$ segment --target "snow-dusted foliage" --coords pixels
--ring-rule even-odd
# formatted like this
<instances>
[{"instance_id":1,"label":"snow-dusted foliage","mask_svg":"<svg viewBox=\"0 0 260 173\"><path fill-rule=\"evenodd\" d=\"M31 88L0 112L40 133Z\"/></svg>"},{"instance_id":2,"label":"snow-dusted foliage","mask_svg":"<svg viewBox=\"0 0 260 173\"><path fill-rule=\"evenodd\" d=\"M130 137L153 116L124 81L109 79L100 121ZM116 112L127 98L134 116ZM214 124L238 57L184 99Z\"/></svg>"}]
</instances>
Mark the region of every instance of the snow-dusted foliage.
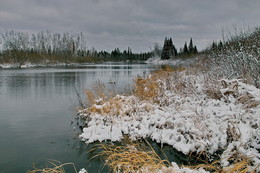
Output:
<instances>
[{"instance_id":1,"label":"snow-dusted foliage","mask_svg":"<svg viewBox=\"0 0 260 173\"><path fill-rule=\"evenodd\" d=\"M260 90L254 86L246 84L239 80L228 80L226 79L218 80L212 85L207 77L201 74L194 75L187 71L173 72L162 73L163 77L159 77L157 72L157 77L153 79L153 75L148 76L146 80L152 79L156 84L149 82L144 85L143 92L131 96L126 96L118 95L106 102L98 101L91 106L79 112L85 120L86 124L80 137L87 143L109 140L114 141L118 141L122 139L123 135L127 135L133 140L144 138L150 138L158 143L171 145L172 147L185 154L194 153L207 153L209 156L219 150L226 149L230 150L234 143L242 147L241 152L252 159L252 165L260 164L260 156L259 152L260 146ZM223 155L223 166L229 166L228 160L225 161L226 151ZM155 94L148 95L150 90ZM144 97L139 97L143 93Z\"/></svg>"},{"instance_id":2,"label":"snow-dusted foliage","mask_svg":"<svg viewBox=\"0 0 260 173\"><path fill-rule=\"evenodd\" d=\"M215 70L222 75L227 76L244 79L248 82L260 88L260 31L259 27L252 32L241 32L240 34L232 35L225 40L224 44L219 45L218 47L214 47L209 56L210 60L212 60L212 64Z\"/></svg>"},{"instance_id":3,"label":"snow-dusted foliage","mask_svg":"<svg viewBox=\"0 0 260 173\"><path fill-rule=\"evenodd\" d=\"M203 170L205 169L200 168L196 170L184 167L184 168L179 167L176 163L172 162L170 167L163 167L160 169L156 170L157 173L208 173L210 172ZM148 168L150 167L144 167L138 172L143 173L151 173L150 169Z\"/></svg>"}]
</instances>

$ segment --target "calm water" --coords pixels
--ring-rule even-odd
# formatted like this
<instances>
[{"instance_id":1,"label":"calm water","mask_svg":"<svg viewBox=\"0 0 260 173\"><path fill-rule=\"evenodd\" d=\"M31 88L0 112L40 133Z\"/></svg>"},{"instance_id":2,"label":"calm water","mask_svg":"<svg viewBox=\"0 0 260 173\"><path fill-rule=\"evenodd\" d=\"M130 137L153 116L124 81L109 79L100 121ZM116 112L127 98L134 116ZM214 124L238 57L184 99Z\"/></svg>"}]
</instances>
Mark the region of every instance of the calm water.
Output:
<instances>
[{"instance_id":1,"label":"calm water","mask_svg":"<svg viewBox=\"0 0 260 173\"><path fill-rule=\"evenodd\" d=\"M25 172L31 168L34 163L36 167L40 168L47 164L48 159L54 159L63 162L73 162L78 169L83 167L92 172L104 171L101 164L98 160L92 162L90 159L93 155L87 151L89 146L87 146L77 138L79 131L72 128L76 125L74 118L76 113L75 108L78 105L75 87L83 97L84 89L91 88L94 82L99 80L110 86L109 81L115 81L116 85L114 89L121 90L131 84L134 77L145 72L149 72L156 67L144 64L100 64L98 65L84 65L71 67L43 68L15 69L0 69L0 173L8 173Z\"/></svg>"}]
</instances>

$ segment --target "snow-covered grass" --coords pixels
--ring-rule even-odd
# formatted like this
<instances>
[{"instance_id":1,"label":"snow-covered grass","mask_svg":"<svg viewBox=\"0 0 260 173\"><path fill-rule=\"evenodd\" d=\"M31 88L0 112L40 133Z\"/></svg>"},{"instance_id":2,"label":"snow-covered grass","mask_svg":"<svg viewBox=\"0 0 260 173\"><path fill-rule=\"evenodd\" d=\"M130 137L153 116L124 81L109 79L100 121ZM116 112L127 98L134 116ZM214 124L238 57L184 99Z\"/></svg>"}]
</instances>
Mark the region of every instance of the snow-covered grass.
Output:
<instances>
[{"instance_id":1,"label":"snow-covered grass","mask_svg":"<svg viewBox=\"0 0 260 173\"><path fill-rule=\"evenodd\" d=\"M162 59L158 56L153 56L155 57L152 57L145 61L145 62L149 64L162 65L166 65L179 66L188 65L193 63L193 58L188 58L186 59L181 57L177 57L173 59L165 60L160 60Z\"/></svg>"},{"instance_id":2,"label":"snow-covered grass","mask_svg":"<svg viewBox=\"0 0 260 173\"><path fill-rule=\"evenodd\" d=\"M20 65L12 64L4 63L6 64L0 64L0 68L18 68L19 66ZM26 64L19 67L22 68L34 67L37 66L37 65L29 63Z\"/></svg>"},{"instance_id":3,"label":"snow-covered grass","mask_svg":"<svg viewBox=\"0 0 260 173\"><path fill-rule=\"evenodd\" d=\"M6 63L0 64L0 69L3 68L3 69L16 68L25 68L40 67L49 67L64 66L69 64L63 63L55 63L51 64L47 63L43 64L45 63L40 64L36 64L28 62L29 63L26 63L22 65L11 63L13 64L9 63Z\"/></svg>"},{"instance_id":4,"label":"snow-covered grass","mask_svg":"<svg viewBox=\"0 0 260 173\"><path fill-rule=\"evenodd\" d=\"M259 171L260 157L260 90L253 86L246 84L239 80L218 79L200 72L196 69L189 68L183 71L170 71L158 72L136 80L134 94L129 96L118 95L106 101L97 99L95 103L89 107L80 111L82 118L85 119L86 124L80 137L87 143L110 140L113 141L118 141L122 140L124 135L128 136L133 140L149 138L162 145L167 144L187 155L191 153L199 155L204 152L208 160L213 161L213 155L218 151L224 150L223 154L221 154L219 163L222 169L228 168L237 162L229 158L233 158L235 152L248 158L248 169L251 171L255 169ZM178 168L179 173L183 169L189 168ZM202 168L196 171L205 172ZM172 164L176 167L176 163Z\"/></svg>"}]
</instances>

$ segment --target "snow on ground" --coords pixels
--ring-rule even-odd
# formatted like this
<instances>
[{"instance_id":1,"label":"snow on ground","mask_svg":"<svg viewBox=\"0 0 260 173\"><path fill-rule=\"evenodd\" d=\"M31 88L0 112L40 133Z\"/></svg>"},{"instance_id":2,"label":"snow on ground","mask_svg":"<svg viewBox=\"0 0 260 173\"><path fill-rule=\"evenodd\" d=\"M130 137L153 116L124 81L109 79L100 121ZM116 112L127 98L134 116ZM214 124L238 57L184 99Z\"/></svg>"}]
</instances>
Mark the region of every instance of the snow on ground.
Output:
<instances>
[{"instance_id":1,"label":"snow on ground","mask_svg":"<svg viewBox=\"0 0 260 173\"><path fill-rule=\"evenodd\" d=\"M176 163L172 163L172 165L171 166L167 168L168 167L162 167L162 169L160 170L155 171L158 173L209 173L209 172L204 170L201 168L197 170L193 170L188 168L180 168ZM151 169L148 167L144 167L138 172L145 173L151 173ZM86 169L82 168L79 172L80 173L88 173ZM119 170L118 173L121 173Z\"/></svg>"},{"instance_id":2,"label":"snow on ground","mask_svg":"<svg viewBox=\"0 0 260 173\"><path fill-rule=\"evenodd\" d=\"M151 57L153 58L149 58L146 62L146 63L155 64L161 64L159 65L165 64L169 64L169 63L173 65L177 65L175 64L180 63L181 60L180 59L176 60L161 60L161 58L159 57Z\"/></svg>"},{"instance_id":3,"label":"snow on ground","mask_svg":"<svg viewBox=\"0 0 260 173\"><path fill-rule=\"evenodd\" d=\"M158 143L171 145L171 146L184 154L205 152L210 155L221 149L227 150L222 155L221 163L224 168L230 165L228 157L235 147L242 154L252 158L254 165L260 164L260 90L250 85L245 84L238 80L221 80L214 84L215 88L211 90L206 81L202 75L197 76L193 75L182 75L184 82L183 91L173 90L178 86L173 79L159 79L163 89L158 97L159 101L155 102L147 100L141 100L135 96L126 96L118 95L112 99L106 102L98 102L90 107L80 111L81 116L86 120L86 126L80 136L86 143L109 140L114 141L118 141L123 138L123 135L127 135L134 140L141 138L150 138ZM167 85L171 81L173 83Z\"/></svg>"},{"instance_id":4,"label":"snow on ground","mask_svg":"<svg viewBox=\"0 0 260 173\"><path fill-rule=\"evenodd\" d=\"M159 170L156 171L156 173L208 173L210 172L206 171L205 170L201 168L196 170L187 168L180 168L176 163L172 162L170 167L163 167ZM140 172L143 173L151 173L151 169L150 171L149 167L145 167L141 168Z\"/></svg>"},{"instance_id":5,"label":"snow on ground","mask_svg":"<svg viewBox=\"0 0 260 173\"><path fill-rule=\"evenodd\" d=\"M24 68L39 67L49 67L64 66L68 64L64 63L50 64L37 64L29 63L30 62L26 63L25 64L20 66L21 65L15 64L11 64L7 63L3 64L0 64L0 69L2 68L6 69L13 68Z\"/></svg>"},{"instance_id":6,"label":"snow on ground","mask_svg":"<svg viewBox=\"0 0 260 173\"><path fill-rule=\"evenodd\" d=\"M82 168L79 172L80 173L87 173L86 169Z\"/></svg>"},{"instance_id":7,"label":"snow on ground","mask_svg":"<svg viewBox=\"0 0 260 173\"><path fill-rule=\"evenodd\" d=\"M16 64L10 64L6 63L4 64L0 64L0 68L6 68L4 69L13 68L17 68L20 66ZM30 63L27 63L19 67L22 68L27 68L34 67L38 66L38 65Z\"/></svg>"},{"instance_id":8,"label":"snow on ground","mask_svg":"<svg viewBox=\"0 0 260 173\"><path fill-rule=\"evenodd\" d=\"M180 58L176 59L163 60L162 61L160 57L155 56L155 57L150 58L146 61L145 62L149 64L164 65L175 65L173 66L181 65L187 65L192 63L193 61L193 59L191 58L184 60Z\"/></svg>"}]
</instances>

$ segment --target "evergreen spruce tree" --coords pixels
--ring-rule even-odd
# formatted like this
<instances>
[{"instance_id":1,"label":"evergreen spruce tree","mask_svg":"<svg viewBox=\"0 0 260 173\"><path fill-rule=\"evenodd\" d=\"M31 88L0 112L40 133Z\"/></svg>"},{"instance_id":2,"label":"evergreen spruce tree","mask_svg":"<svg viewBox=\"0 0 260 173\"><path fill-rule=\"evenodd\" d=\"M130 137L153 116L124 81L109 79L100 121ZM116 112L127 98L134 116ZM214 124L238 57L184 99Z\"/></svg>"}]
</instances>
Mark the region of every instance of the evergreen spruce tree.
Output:
<instances>
[{"instance_id":1,"label":"evergreen spruce tree","mask_svg":"<svg viewBox=\"0 0 260 173\"><path fill-rule=\"evenodd\" d=\"M175 46L174 46L171 38L170 37L168 44L169 49L168 47L169 51L168 53L170 58L173 58L175 55Z\"/></svg>"},{"instance_id":2,"label":"evergreen spruce tree","mask_svg":"<svg viewBox=\"0 0 260 173\"><path fill-rule=\"evenodd\" d=\"M167 48L168 50L167 45L167 38L165 38L162 52L161 57L162 60L170 59L169 58L167 54Z\"/></svg>"},{"instance_id":3,"label":"evergreen spruce tree","mask_svg":"<svg viewBox=\"0 0 260 173\"><path fill-rule=\"evenodd\" d=\"M175 46L174 46L171 38L168 39L167 36L164 41L163 50L162 49L161 59L165 60L175 57L175 56L177 53Z\"/></svg>"},{"instance_id":4,"label":"evergreen spruce tree","mask_svg":"<svg viewBox=\"0 0 260 173\"><path fill-rule=\"evenodd\" d=\"M194 53L198 53L197 48L198 47L194 46Z\"/></svg>"},{"instance_id":5,"label":"evergreen spruce tree","mask_svg":"<svg viewBox=\"0 0 260 173\"><path fill-rule=\"evenodd\" d=\"M188 49L186 41L185 42L183 50L183 53L186 54L188 53Z\"/></svg>"},{"instance_id":6,"label":"evergreen spruce tree","mask_svg":"<svg viewBox=\"0 0 260 173\"><path fill-rule=\"evenodd\" d=\"M178 53L176 48L173 44L174 56L177 56L178 54Z\"/></svg>"},{"instance_id":7,"label":"evergreen spruce tree","mask_svg":"<svg viewBox=\"0 0 260 173\"><path fill-rule=\"evenodd\" d=\"M194 51L193 42L191 37L189 45L188 50L189 53L193 53Z\"/></svg>"},{"instance_id":8,"label":"evergreen spruce tree","mask_svg":"<svg viewBox=\"0 0 260 173\"><path fill-rule=\"evenodd\" d=\"M221 40L218 45L218 48L221 48L219 49L223 48L223 44Z\"/></svg>"},{"instance_id":9,"label":"evergreen spruce tree","mask_svg":"<svg viewBox=\"0 0 260 173\"><path fill-rule=\"evenodd\" d=\"M213 41L211 48L214 49L218 48L217 47L217 43L216 43Z\"/></svg>"}]
</instances>

